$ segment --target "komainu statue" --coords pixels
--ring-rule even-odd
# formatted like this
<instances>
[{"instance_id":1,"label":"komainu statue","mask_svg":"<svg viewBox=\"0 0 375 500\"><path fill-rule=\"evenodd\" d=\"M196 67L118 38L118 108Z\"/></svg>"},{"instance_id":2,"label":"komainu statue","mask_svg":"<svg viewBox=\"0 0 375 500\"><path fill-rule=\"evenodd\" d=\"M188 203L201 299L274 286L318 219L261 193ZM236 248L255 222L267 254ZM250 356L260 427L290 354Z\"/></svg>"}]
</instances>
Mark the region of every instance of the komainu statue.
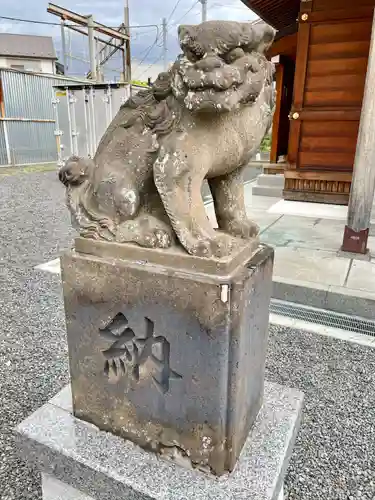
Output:
<instances>
[{"instance_id":1,"label":"komainu statue","mask_svg":"<svg viewBox=\"0 0 375 500\"><path fill-rule=\"evenodd\" d=\"M189 254L204 257L220 257L228 255L238 238L248 239L257 235L258 227L246 215L242 171L259 147L271 124L273 109L273 64L264 56L273 41L275 32L268 25L219 21L209 21L196 26L179 26L179 39L182 52L168 72L160 74L152 88L140 91L123 105L103 136L93 159L70 157L58 175L67 188L67 202L75 226L83 237L120 242L134 242L141 246L153 248L167 248L180 242ZM219 230L214 229L207 218L201 195L201 185L207 178L213 197Z\"/></svg>"}]
</instances>

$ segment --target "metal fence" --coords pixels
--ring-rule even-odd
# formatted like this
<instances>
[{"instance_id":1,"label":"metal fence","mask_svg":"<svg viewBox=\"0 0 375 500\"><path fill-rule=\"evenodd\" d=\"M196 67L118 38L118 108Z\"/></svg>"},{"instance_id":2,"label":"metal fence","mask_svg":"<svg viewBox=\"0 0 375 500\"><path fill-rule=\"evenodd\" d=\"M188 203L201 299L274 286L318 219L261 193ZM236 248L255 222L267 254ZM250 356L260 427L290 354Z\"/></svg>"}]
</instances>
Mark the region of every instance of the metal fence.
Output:
<instances>
[{"instance_id":1,"label":"metal fence","mask_svg":"<svg viewBox=\"0 0 375 500\"><path fill-rule=\"evenodd\" d=\"M0 166L55 162L58 161L60 141L55 101L56 99L54 86L66 86L79 83L89 83L85 80L74 80L63 77L34 74L4 69L0 69L0 81L3 99L0 120Z\"/></svg>"},{"instance_id":2,"label":"metal fence","mask_svg":"<svg viewBox=\"0 0 375 500\"><path fill-rule=\"evenodd\" d=\"M7 148L7 139L6 135L7 131L6 127L4 127L4 123L0 121L0 167L1 165L5 165L8 163Z\"/></svg>"},{"instance_id":3,"label":"metal fence","mask_svg":"<svg viewBox=\"0 0 375 500\"><path fill-rule=\"evenodd\" d=\"M85 157L93 157L101 138L122 104L127 100L130 94L129 86L116 83L109 83L105 84L77 84L66 86L55 86L55 98L54 102L56 117L56 135L58 146L58 163L62 164L69 156L74 155ZM133 95L140 89L133 85Z\"/></svg>"},{"instance_id":4,"label":"metal fence","mask_svg":"<svg viewBox=\"0 0 375 500\"><path fill-rule=\"evenodd\" d=\"M57 76L39 75L0 68L0 82L3 98L0 116L0 166L56 162L61 165L70 155L93 156L100 139L121 105L129 97L129 87L119 83L97 84L84 80L79 81ZM139 91L141 87L133 86L133 93Z\"/></svg>"}]
</instances>

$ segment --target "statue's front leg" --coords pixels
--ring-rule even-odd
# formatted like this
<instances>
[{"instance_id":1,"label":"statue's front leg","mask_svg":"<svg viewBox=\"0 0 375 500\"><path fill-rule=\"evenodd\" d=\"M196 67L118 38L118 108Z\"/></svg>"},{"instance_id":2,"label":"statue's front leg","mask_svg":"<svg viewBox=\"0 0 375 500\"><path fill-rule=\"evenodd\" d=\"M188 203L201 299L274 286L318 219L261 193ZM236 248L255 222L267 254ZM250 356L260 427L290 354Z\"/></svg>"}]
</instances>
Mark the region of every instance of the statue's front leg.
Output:
<instances>
[{"instance_id":1,"label":"statue's front leg","mask_svg":"<svg viewBox=\"0 0 375 500\"><path fill-rule=\"evenodd\" d=\"M249 239L258 235L259 231L258 225L253 221L248 218L246 211L244 197L243 172L243 167L227 175L209 179L209 185L212 193L218 225L220 229L229 233L234 236Z\"/></svg>"},{"instance_id":2,"label":"statue's front leg","mask_svg":"<svg viewBox=\"0 0 375 500\"><path fill-rule=\"evenodd\" d=\"M203 181L202 169L196 169L187 161L184 153L180 151L179 153L162 153L154 165L154 180L169 219L180 242L190 254L205 257L213 255L220 257L226 250L218 239L207 217L201 194L201 185Z\"/></svg>"}]
</instances>

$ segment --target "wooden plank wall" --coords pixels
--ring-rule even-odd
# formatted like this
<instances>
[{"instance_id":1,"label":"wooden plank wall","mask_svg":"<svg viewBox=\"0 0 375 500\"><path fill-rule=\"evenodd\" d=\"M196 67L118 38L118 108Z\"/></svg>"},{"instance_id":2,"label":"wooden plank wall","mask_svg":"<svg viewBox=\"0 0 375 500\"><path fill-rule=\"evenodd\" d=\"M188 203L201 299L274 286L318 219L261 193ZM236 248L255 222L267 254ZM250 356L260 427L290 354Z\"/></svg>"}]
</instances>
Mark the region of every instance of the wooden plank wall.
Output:
<instances>
[{"instance_id":1,"label":"wooden plank wall","mask_svg":"<svg viewBox=\"0 0 375 500\"><path fill-rule=\"evenodd\" d=\"M337 109L352 108L360 111L363 96L372 24L372 19L363 21L332 24L313 25L311 29L309 59L307 67L304 107ZM359 121L336 120L318 122L304 121L302 125L299 162L300 168L309 167L322 168L332 170L339 168L352 171L358 133Z\"/></svg>"},{"instance_id":2,"label":"wooden plank wall","mask_svg":"<svg viewBox=\"0 0 375 500\"><path fill-rule=\"evenodd\" d=\"M375 0L356 0L355 8L346 0L313 0L302 4L301 15L307 15L308 19L300 22L295 85L292 112L296 118L291 127L288 158L290 163L286 176L284 195L286 199L300 199L333 203L347 203L350 191L351 173L353 168L366 73L372 26L372 16Z\"/></svg>"}]
</instances>

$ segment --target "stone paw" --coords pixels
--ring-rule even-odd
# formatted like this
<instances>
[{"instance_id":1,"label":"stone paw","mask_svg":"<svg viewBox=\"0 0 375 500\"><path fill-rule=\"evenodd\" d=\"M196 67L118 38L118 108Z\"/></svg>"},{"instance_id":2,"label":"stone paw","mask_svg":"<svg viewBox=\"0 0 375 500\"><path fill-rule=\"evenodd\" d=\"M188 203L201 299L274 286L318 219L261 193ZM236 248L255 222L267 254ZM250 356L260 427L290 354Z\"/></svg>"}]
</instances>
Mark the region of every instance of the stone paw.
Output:
<instances>
[{"instance_id":1,"label":"stone paw","mask_svg":"<svg viewBox=\"0 0 375 500\"><path fill-rule=\"evenodd\" d=\"M230 255L232 250L234 241L232 237L228 235L219 233L212 242L211 246L213 250L213 255L218 258L222 258Z\"/></svg>"},{"instance_id":2,"label":"stone paw","mask_svg":"<svg viewBox=\"0 0 375 500\"><path fill-rule=\"evenodd\" d=\"M119 243L135 243L142 247L149 248L158 248L165 249L171 247L174 241L172 230L167 228L151 227L148 220L144 219L145 220L127 221L119 226L118 230L116 233L116 241Z\"/></svg>"},{"instance_id":3,"label":"stone paw","mask_svg":"<svg viewBox=\"0 0 375 500\"><path fill-rule=\"evenodd\" d=\"M192 255L208 258L211 257L221 258L226 256L230 254L232 247L230 238L226 235L219 235L213 239L205 239L199 240L190 247L189 252Z\"/></svg>"},{"instance_id":4,"label":"stone paw","mask_svg":"<svg viewBox=\"0 0 375 500\"><path fill-rule=\"evenodd\" d=\"M151 248L159 248L163 249L170 248L172 244L172 237L170 232L166 230L162 229L155 229L149 232L146 232L139 237L136 241L139 245L144 247Z\"/></svg>"},{"instance_id":5,"label":"stone paw","mask_svg":"<svg viewBox=\"0 0 375 500\"><path fill-rule=\"evenodd\" d=\"M205 257L207 258L212 256L211 240L205 239L203 240L199 240L192 244L191 246L187 247L189 253L192 255L200 257Z\"/></svg>"},{"instance_id":6,"label":"stone paw","mask_svg":"<svg viewBox=\"0 0 375 500\"><path fill-rule=\"evenodd\" d=\"M226 231L232 235L238 237L245 239L249 239L255 237L259 234L260 228L255 222L248 219L244 219L242 220L234 220L227 223L224 225L226 226L221 228Z\"/></svg>"},{"instance_id":7,"label":"stone paw","mask_svg":"<svg viewBox=\"0 0 375 500\"><path fill-rule=\"evenodd\" d=\"M156 229L154 233L155 234L156 242L156 247L159 248L170 248L172 245L172 236L170 232L166 230L162 229Z\"/></svg>"}]
</instances>

